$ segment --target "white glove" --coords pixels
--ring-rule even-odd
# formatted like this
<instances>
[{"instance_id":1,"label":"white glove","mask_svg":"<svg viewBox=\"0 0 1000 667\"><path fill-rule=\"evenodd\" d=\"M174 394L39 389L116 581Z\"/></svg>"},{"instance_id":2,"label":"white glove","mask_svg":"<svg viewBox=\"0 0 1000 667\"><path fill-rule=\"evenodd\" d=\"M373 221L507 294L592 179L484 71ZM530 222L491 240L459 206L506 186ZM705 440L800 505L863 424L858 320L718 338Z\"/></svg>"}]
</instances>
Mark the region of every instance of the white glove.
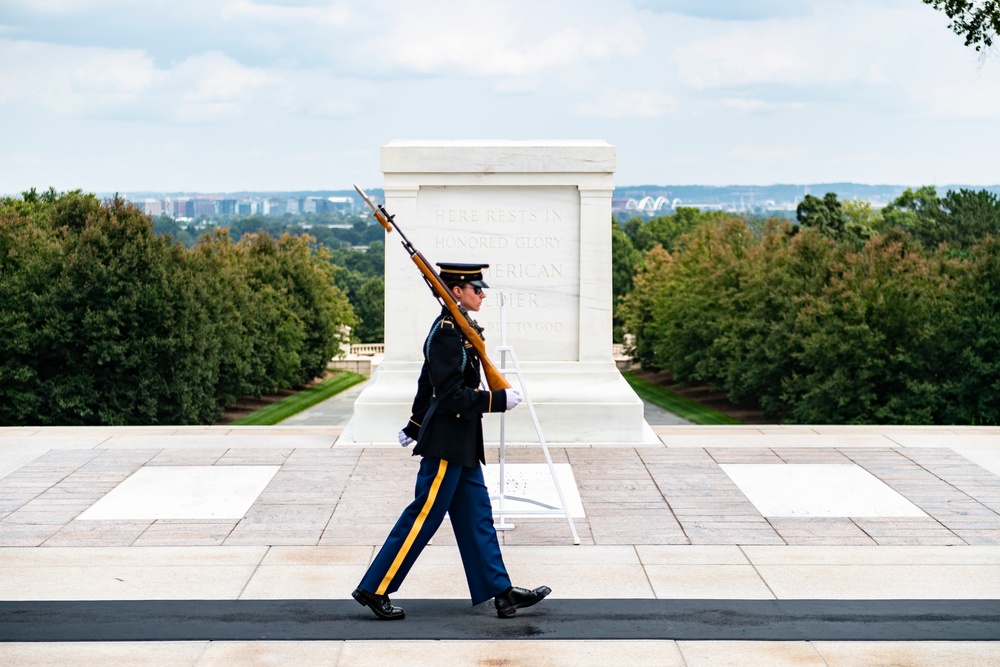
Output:
<instances>
[{"instance_id":1,"label":"white glove","mask_svg":"<svg viewBox=\"0 0 1000 667\"><path fill-rule=\"evenodd\" d=\"M401 446L407 447L415 442L413 439L408 436L405 432L401 430L398 434L398 439Z\"/></svg>"},{"instance_id":2,"label":"white glove","mask_svg":"<svg viewBox=\"0 0 1000 667\"><path fill-rule=\"evenodd\" d=\"M505 389L506 397L506 410L511 410L523 401L520 394L517 390L510 388Z\"/></svg>"}]
</instances>

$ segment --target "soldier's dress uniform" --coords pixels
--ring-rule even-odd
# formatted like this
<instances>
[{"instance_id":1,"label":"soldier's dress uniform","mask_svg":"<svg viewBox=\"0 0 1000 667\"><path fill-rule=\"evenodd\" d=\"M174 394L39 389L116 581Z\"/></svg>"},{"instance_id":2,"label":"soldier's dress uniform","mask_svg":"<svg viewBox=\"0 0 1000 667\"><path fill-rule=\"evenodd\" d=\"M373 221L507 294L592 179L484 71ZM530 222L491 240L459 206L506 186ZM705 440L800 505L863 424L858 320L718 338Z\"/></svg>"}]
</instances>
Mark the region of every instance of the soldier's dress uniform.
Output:
<instances>
[{"instance_id":1,"label":"soldier's dress uniform","mask_svg":"<svg viewBox=\"0 0 1000 667\"><path fill-rule=\"evenodd\" d=\"M475 350L445 308L432 324L423 346L424 359L409 421L402 431L416 442L412 454L422 456L415 487L414 500L404 510L361 582L355 597L363 604L368 604L381 618L394 609L383 599L372 601L370 594L385 596L397 591L419 554L439 527L445 514L449 515L461 556L473 606L512 590L511 582L502 558L492 516L492 508L480 464L485 463L482 420L483 413L504 412L507 408L506 390L481 390L480 360ZM532 590L513 589L518 606L526 606L546 596L548 588ZM466 282L483 287L481 265L471 265L477 272ZM527 601L527 593L534 594L537 599ZM509 608L502 615L511 615L515 609Z\"/></svg>"}]
</instances>

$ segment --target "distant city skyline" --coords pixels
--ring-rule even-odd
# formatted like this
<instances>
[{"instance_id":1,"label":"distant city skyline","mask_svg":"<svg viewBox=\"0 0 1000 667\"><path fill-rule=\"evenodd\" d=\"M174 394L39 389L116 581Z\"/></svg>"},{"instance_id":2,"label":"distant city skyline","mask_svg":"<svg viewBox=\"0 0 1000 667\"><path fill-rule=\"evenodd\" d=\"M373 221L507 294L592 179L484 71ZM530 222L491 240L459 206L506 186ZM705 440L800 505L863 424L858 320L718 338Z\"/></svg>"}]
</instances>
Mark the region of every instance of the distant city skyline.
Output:
<instances>
[{"instance_id":1,"label":"distant city skyline","mask_svg":"<svg viewBox=\"0 0 1000 667\"><path fill-rule=\"evenodd\" d=\"M718 185L746 183L1000 184L1000 61L995 47L983 60L947 28L948 17L917 0L714 0L579 0L470 2L379 0L179 0L169 3L140 3L123 0L0 0L0 123L6 129L0 156L0 193L15 195L31 187L97 192L180 191L201 192L331 190L355 183L369 188L381 185L379 148L395 139L604 139L617 148L616 184L676 183Z\"/></svg>"},{"instance_id":2,"label":"distant city skyline","mask_svg":"<svg viewBox=\"0 0 1000 667\"><path fill-rule=\"evenodd\" d=\"M612 209L616 217L623 213L659 215L672 213L676 208L686 207L733 212L773 211L794 212L798 203L808 194L821 197L831 191L841 199L866 201L878 209L892 202L906 189L921 186L893 184L872 185L851 183L817 183L813 184L748 185L715 186L703 185L664 185L620 186L615 188L612 199ZM277 216L316 213L367 214L367 209L353 189L323 191L204 193L170 193L156 192L114 193L134 203L149 215L156 216L164 214L177 219L194 219L200 217L266 215ZM985 186L962 184L949 184L940 187L939 196L951 189L986 189L1000 197L1000 184ZM383 192L376 188L368 191L370 197L379 203ZM94 193L108 198L113 193Z\"/></svg>"}]
</instances>

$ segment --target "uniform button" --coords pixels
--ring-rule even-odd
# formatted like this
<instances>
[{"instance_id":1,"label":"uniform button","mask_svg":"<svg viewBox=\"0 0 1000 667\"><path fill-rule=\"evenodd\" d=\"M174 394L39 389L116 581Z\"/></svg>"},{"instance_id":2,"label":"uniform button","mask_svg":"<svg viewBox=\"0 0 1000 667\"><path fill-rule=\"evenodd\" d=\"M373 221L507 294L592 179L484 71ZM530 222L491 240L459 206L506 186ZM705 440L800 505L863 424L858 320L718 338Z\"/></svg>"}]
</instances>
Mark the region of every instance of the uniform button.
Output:
<instances>
[{"instance_id":1,"label":"uniform button","mask_svg":"<svg viewBox=\"0 0 1000 667\"><path fill-rule=\"evenodd\" d=\"M456 414L456 418L460 418L461 416L460 414Z\"/></svg>"}]
</instances>

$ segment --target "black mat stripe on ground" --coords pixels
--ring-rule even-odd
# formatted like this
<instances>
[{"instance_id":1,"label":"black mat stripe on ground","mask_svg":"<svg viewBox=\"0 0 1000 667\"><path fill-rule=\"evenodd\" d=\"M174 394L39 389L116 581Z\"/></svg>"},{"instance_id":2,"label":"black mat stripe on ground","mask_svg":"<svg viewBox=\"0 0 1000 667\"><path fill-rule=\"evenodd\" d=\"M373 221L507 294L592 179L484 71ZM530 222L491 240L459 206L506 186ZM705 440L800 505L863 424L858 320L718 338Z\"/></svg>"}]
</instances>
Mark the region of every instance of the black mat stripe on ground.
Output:
<instances>
[{"instance_id":1,"label":"black mat stripe on ground","mask_svg":"<svg viewBox=\"0 0 1000 667\"><path fill-rule=\"evenodd\" d=\"M491 640L546 639L803 640L916 641L1000 640L1000 600L693 600L593 599L548 600L509 619L497 619L490 603L473 608L461 600L397 600L407 611L404 621L379 622L368 610L348 600L0 601L0 642L227 640Z\"/></svg>"}]
</instances>

